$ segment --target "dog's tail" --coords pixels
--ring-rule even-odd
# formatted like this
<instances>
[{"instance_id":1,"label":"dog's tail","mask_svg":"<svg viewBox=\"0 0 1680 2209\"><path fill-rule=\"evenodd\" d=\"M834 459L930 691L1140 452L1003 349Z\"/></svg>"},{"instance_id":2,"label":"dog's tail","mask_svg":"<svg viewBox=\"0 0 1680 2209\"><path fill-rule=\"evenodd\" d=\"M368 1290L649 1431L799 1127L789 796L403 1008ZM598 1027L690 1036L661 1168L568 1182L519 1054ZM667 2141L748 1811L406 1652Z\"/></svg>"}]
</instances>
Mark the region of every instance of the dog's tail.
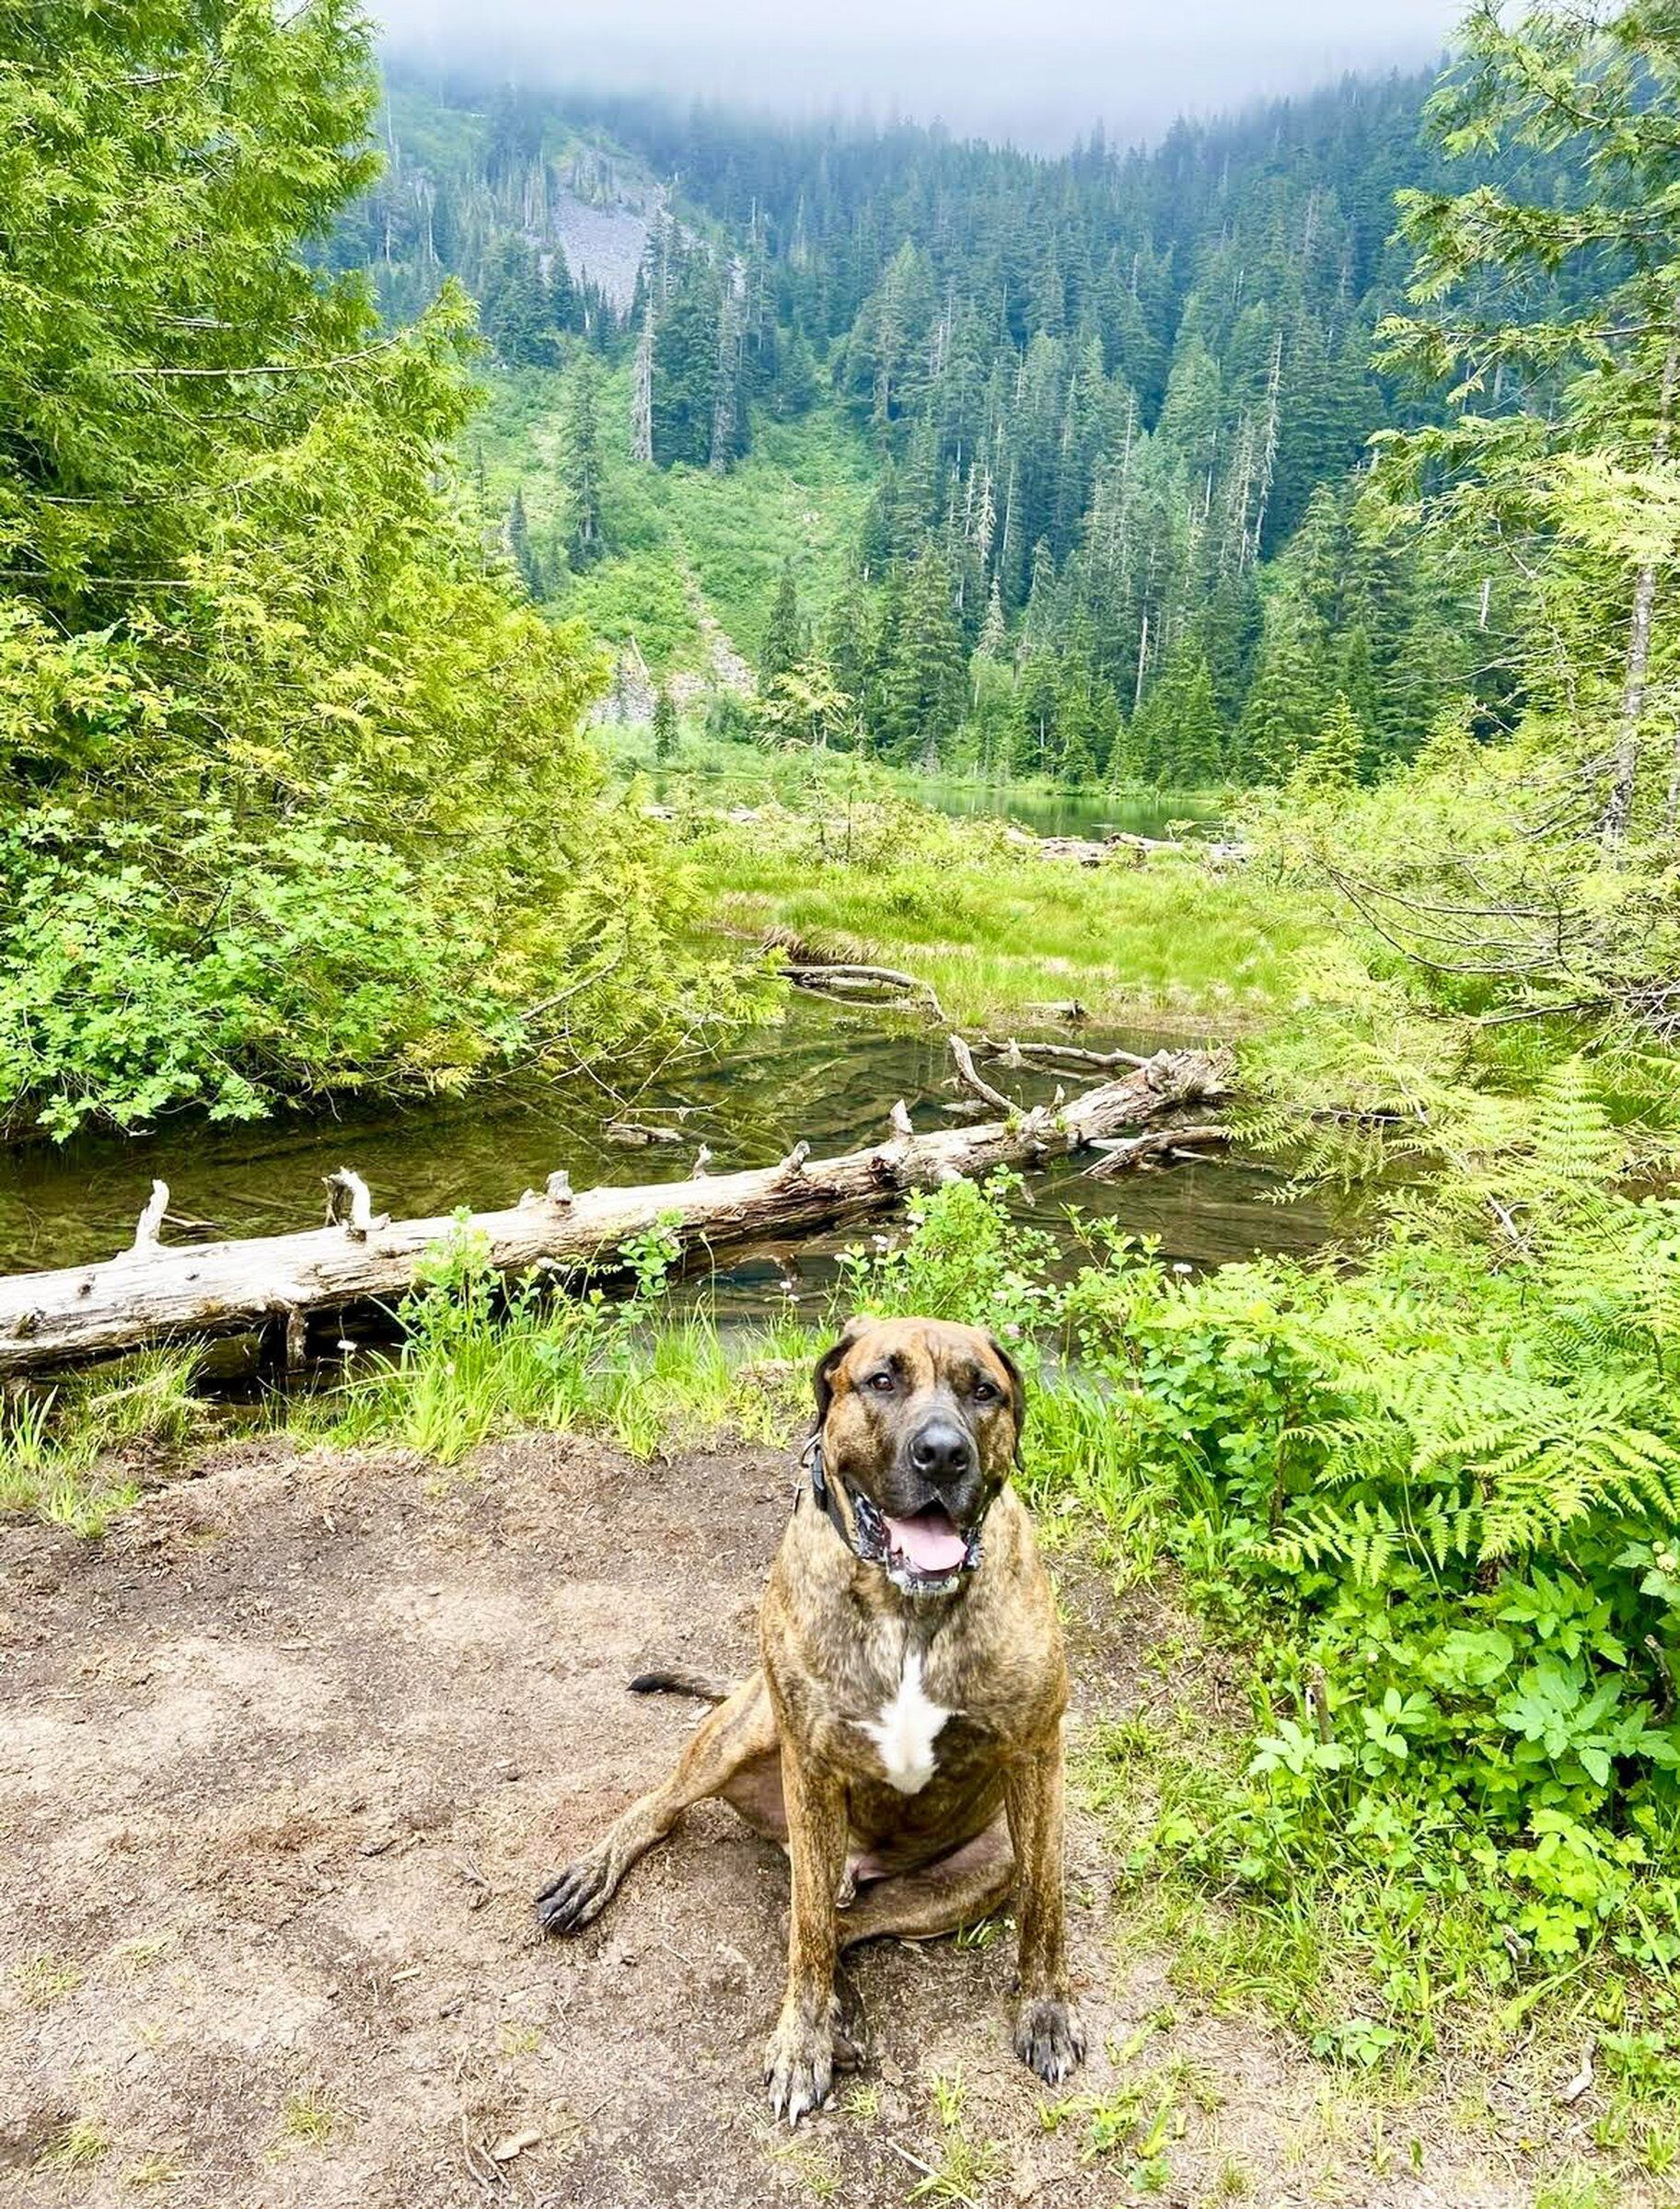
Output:
<instances>
[{"instance_id":1,"label":"dog's tail","mask_svg":"<svg viewBox=\"0 0 1680 2209\"><path fill-rule=\"evenodd\" d=\"M669 1693L688 1694L711 1703L722 1703L733 1691L733 1684L707 1674L678 1668L651 1670L636 1675L628 1683L631 1692L638 1694Z\"/></svg>"}]
</instances>

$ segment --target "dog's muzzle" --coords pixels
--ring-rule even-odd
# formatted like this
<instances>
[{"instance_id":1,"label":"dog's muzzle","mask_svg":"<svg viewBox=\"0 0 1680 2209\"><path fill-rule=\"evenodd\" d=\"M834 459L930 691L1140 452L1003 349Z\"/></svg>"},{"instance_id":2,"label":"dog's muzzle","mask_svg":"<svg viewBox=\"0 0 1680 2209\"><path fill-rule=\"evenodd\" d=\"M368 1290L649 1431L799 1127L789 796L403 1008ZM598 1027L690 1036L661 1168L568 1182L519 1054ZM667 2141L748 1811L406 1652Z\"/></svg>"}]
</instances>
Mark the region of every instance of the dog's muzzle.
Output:
<instances>
[{"instance_id":1,"label":"dog's muzzle","mask_svg":"<svg viewBox=\"0 0 1680 2209\"><path fill-rule=\"evenodd\" d=\"M862 1491L846 1491L852 1509L852 1531L849 1532L835 1498L835 1486L827 1475L818 1438L813 1438L807 1456L814 1498L861 1561L882 1568L893 1585L908 1595L930 1597L950 1593L981 1563L982 1552L980 1528L963 1528L936 1502L906 1518L886 1514Z\"/></svg>"}]
</instances>

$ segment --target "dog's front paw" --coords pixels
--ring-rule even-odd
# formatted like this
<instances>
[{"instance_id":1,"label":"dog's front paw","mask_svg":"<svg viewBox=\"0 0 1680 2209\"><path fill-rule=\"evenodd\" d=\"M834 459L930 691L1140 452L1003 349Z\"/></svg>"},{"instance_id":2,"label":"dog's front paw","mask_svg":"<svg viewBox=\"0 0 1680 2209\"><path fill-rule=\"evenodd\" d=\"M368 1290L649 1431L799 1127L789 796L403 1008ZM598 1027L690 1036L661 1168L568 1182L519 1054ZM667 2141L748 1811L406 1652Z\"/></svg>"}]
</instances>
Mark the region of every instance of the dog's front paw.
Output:
<instances>
[{"instance_id":1,"label":"dog's front paw","mask_svg":"<svg viewBox=\"0 0 1680 2209\"><path fill-rule=\"evenodd\" d=\"M830 2094L835 2064L834 2037L831 2018L818 2023L796 2014L783 2013L767 2048L765 2074L773 2115L795 2127L802 2116L821 2109Z\"/></svg>"},{"instance_id":2,"label":"dog's front paw","mask_svg":"<svg viewBox=\"0 0 1680 2209\"><path fill-rule=\"evenodd\" d=\"M1083 2029L1068 2001L1058 1997L1023 2000L1017 2012L1014 2038L1014 2051L1040 2079L1053 2088L1060 2085L1084 2059L1086 2049Z\"/></svg>"},{"instance_id":3,"label":"dog's front paw","mask_svg":"<svg viewBox=\"0 0 1680 2209\"><path fill-rule=\"evenodd\" d=\"M618 1883L609 1854L597 1848L568 1867L536 1897L536 1907L539 1926L543 1933L566 1936L579 1933L592 1922L610 1898Z\"/></svg>"}]
</instances>

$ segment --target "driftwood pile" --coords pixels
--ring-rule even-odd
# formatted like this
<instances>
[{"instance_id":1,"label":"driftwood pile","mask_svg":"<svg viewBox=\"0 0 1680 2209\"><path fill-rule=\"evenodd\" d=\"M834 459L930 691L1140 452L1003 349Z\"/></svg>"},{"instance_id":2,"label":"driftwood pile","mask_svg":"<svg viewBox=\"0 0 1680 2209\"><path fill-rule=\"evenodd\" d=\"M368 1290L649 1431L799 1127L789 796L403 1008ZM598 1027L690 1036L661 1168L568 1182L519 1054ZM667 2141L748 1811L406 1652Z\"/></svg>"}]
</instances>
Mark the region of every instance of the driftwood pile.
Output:
<instances>
[{"instance_id":1,"label":"driftwood pile","mask_svg":"<svg viewBox=\"0 0 1680 2209\"><path fill-rule=\"evenodd\" d=\"M574 1191L563 1171L508 1209L475 1214L468 1224L496 1271L512 1278L539 1271L562 1279L622 1269L622 1243L655 1225L667 1225L684 1251L697 1255L822 1229L890 1210L913 1191L1006 1165L1025 1166L1097 1147L1109 1170L1214 1138L1214 1129L1179 1124L1193 1107L1216 1100L1229 1089L1232 1065L1226 1053L1163 1052L1072 1100L1023 1111L979 1075L967 1043L951 1039L960 1075L1002 1116L979 1125L918 1134L900 1102L885 1139L866 1149L818 1161L802 1142L774 1167L724 1174L706 1173L707 1153L684 1182ZM180 1245L160 1241L169 1193L156 1183L131 1249L104 1263L0 1278L0 1379L173 1340L273 1329L297 1362L309 1313L342 1312L371 1299L391 1303L414 1286L423 1255L456 1229L451 1218L392 1220L375 1212L367 1187L347 1168L330 1177L329 1224L295 1234ZM1014 1047L1024 1065L1032 1047Z\"/></svg>"}]
</instances>

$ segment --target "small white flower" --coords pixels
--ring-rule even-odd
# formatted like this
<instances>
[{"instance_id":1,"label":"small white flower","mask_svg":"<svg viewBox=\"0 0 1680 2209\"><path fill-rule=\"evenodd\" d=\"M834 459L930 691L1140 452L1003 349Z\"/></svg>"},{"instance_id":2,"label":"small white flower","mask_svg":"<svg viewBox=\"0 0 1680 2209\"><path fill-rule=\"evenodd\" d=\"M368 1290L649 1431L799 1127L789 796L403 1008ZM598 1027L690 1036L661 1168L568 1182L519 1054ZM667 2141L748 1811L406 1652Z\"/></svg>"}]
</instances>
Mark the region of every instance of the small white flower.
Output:
<instances>
[{"instance_id":1,"label":"small white flower","mask_svg":"<svg viewBox=\"0 0 1680 2209\"><path fill-rule=\"evenodd\" d=\"M1173 1264L1172 1269L1175 1274L1182 1276L1188 1276L1193 1272L1193 1267L1189 1263L1179 1261Z\"/></svg>"}]
</instances>

